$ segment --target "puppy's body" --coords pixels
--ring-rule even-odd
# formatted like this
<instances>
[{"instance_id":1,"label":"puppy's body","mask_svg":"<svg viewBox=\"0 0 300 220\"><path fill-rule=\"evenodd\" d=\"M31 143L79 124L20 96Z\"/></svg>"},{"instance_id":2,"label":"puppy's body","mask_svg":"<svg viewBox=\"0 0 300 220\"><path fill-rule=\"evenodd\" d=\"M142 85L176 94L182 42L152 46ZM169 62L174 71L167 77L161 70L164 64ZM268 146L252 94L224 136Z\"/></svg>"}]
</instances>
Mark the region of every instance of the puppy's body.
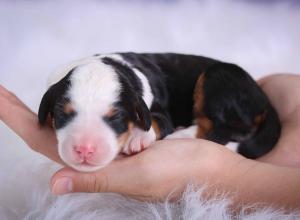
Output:
<instances>
[{"instance_id":1,"label":"puppy's body","mask_svg":"<svg viewBox=\"0 0 300 220\"><path fill-rule=\"evenodd\" d=\"M141 151L157 139L170 138L186 137L203 138L224 144L230 141L240 142L238 151L245 156L251 158L259 157L269 151L275 145L280 133L280 125L277 115L267 98L251 77L242 69L238 66L199 56L176 54L150 54L120 53L108 55L98 55L72 63L61 70L53 77L50 86L41 103L39 114L40 123L45 124L49 112L53 119L58 138L60 155L65 162L74 168L85 171L91 171L107 165L120 151L129 154ZM173 133L176 127L185 127L186 129Z\"/></svg>"}]
</instances>

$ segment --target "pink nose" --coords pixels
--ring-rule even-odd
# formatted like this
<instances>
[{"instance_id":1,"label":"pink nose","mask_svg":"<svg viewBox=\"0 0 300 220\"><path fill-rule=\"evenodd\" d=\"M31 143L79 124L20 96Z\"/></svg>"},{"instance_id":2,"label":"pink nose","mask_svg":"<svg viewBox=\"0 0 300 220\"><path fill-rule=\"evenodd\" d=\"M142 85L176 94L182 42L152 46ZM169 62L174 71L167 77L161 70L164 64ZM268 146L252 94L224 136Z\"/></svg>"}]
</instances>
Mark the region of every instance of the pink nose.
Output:
<instances>
[{"instance_id":1,"label":"pink nose","mask_svg":"<svg viewBox=\"0 0 300 220\"><path fill-rule=\"evenodd\" d=\"M93 153L94 153L95 149L94 147L86 146L78 146L74 148L74 150L78 155L81 159L90 159L88 158L92 157Z\"/></svg>"}]
</instances>

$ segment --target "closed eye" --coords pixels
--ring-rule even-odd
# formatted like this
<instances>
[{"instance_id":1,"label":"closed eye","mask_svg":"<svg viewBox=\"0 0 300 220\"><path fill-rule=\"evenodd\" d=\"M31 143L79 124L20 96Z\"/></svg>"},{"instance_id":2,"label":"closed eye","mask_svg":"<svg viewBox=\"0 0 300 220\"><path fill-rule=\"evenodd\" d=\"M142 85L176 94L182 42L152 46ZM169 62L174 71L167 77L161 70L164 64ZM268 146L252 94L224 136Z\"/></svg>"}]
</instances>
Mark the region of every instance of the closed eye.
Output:
<instances>
[{"instance_id":1,"label":"closed eye","mask_svg":"<svg viewBox=\"0 0 300 220\"><path fill-rule=\"evenodd\" d=\"M121 111L115 111L113 115L108 116L104 116L103 119L118 135L124 132L128 129L128 124L126 115Z\"/></svg>"},{"instance_id":2,"label":"closed eye","mask_svg":"<svg viewBox=\"0 0 300 220\"><path fill-rule=\"evenodd\" d=\"M58 129L64 127L68 122L72 120L72 119L76 114L75 110L69 106L68 106L61 104L58 103L55 107L53 114L54 116L54 125L56 129Z\"/></svg>"},{"instance_id":3,"label":"closed eye","mask_svg":"<svg viewBox=\"0 0 300 220\"><path fill-rule=\"evenodd\" d=\"M114 112L114 114L109 116L105 116L102 118L106 121L110 122L117 121L122 119L122 114L119 112Z\"/></svg>"}]
</instances>

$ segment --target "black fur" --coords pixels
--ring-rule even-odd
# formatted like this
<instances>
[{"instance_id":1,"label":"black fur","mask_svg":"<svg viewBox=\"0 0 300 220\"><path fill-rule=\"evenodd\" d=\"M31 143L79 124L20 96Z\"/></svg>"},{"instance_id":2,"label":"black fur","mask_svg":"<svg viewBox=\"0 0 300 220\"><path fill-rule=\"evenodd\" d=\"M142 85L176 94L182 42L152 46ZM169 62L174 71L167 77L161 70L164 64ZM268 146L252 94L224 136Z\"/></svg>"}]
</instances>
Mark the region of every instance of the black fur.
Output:
<instances>
[{"instance_id":1,"label":"black fur","mask_svg":"<svg viewBox=\"0 0 300 220\"><path fill-rule=\"evenodd\" d=\"M151 124L151 117L150 112L143 100L142 97L143 94L142 85L139 78L135 74L131 68L126 65L119 62L108 57L106 57L101 60L106 64L111 65L115 70L118 75L121 84L122 90L120 96L121 98L120 103L116 103L120 106L123 106L127 111L128 117L134 122L141 128L146 131L150 130Z\"/></svg>"},{"instance_id":2,"label":"black fur","mask_svg":"<svg viewBox=\"0 0 300 220\"><path fill-rule=\"evenodd\" d=\"M267 111L266 118L263 124L258 129L256 133L249 139L241 142L238 149L238 152L246 157L254 159L259 157L269 152L274 146L277 142L281 131L281 129L278 116L274 108L270 105L267 107Z\"/></svg>"},{"instance_id":3,"label":"black fur","mask_svg":"<svg viewBox=\"0 0 300 220\"><path fill-rule=\"evenodd\" d=\"M121 53L122 57L128 62L132 65L132 67L137 69L146 76L148 80L154 97L152 105L150 110L151 114L151 118L157 123L160 129L160 138L163 138L174 131L174 127L169 112L169 104L170 99L168 90L166 86L167 77L159 65L159 63L154 62L153 58L156 57L149 54L123 53Z\"/></svg>"},{"instance_id":4,"label":"black fur","mask_svg":"<svg viewBox=\"0 0 300 220\"><path fill-rule=\"evenodd\" d=\"M175 127L180 126L190 126L193 120L193 111L192 107L193 103L193 96L195 84L200 74L210 65L217 62L216 60L199 56L169 53L161 54L147 54L125 53L120 54L128 61L142 71L149 80L155 98L154 102L160 104L164 110L165 108L170 115L170 116Z\"/></svg>"},{"instance_id":5,"label":"black fur","mask_svg":"<svg viewBox=\"0 0 300 220\"><path fill-rule=\"evenodd\" d=\"M205 74L204 93L203 114L212 121L213 126L212 131L208 134L206 138L221 144L225 144L231 141L241 142L237 151L248 158L256 158L266 153L272 149L279 137L281 128L278 116L264 93L246 71L236 65L222 62L212 59L200 56L177 54L170 53L164 54L146 54L122 53L123 58L135 67L139 69L148 79L156 99L153 104L152 109L161 109L157 112L163 112L161 117L158 121L161 131L163 137L175 130L173 126L182 126L186 127L192 125L194 119L193 104L194 91L197 80L201 74ZM266 114L265 121L258 126L254 124L255 117L261 114ZM152 117L156 117L162 113L152 113ZM163 89L167 88L167 93Z\"/></svg>"},{"instance_id":6,"label":"black fur","mask_svg":"<svg viewBox=\"0 0 300 220\"><path fill-rule=\"evenodd\" d=\"M71 75L73 71L72 69L65 77L55 84L50 87L44 95L41 101L39 108L38 115L39 122L42 126L43 125L47 122L49 115L54 119L55 128L57 129L61 128L76 115L76 112L72 112L69 114L64 113L63 108L64 104L69 101L67 96L66 98L66 92L71 85L70 78Z\"/></svg>"},{"instance_id":7,"label":"black fur","mask_svg":"<svg viewBox=\"0 0 300 220\"><path fill-rule=\"evenodd\" d=\"M230 141L236 141L240 143L238 150L242 155L251 158L256 158L268 152L276 143L280 134L280 125L279 120L275 111L269 102L266 96L252 78L241 68L233 64L223 63L217 63L208 68L205 74L204 93L204 113L213 123L213 130L207 138L222 144L225 144ZM266 117L263 123L259 125L255 125L255 117L259 115L265 115Z\"/></svg>"},{"instance_id":8,"label":"black fur","mask_svg":"<svg viewBox=\"0 0 300 220\"><path fill-rule=\"evenodd\" d=\"M110 127L115 131L117 135L120 135L128 130L129 115L128 114L127 110L123 107L121 103L116 103L114 107L117 109L116 113L114 114L110 117L105 117L103 118Z\"/></svg>"},{"instance_id":9,"label":"black fur","mask_svg":"<svg viewBox=\"0 0 300 220\"><path fill-rule=\"evenodd\" d=\"M114 130L117 134L121 134L127 130L128 122L132 121L138 126L146 131L150 129L152 121L156 122L160 130L160 139L173 132L175 127L180 126L186 127L192 125L195 119L194 104L194 95L196 83L200 75L204 76L203 94L204 98L201 117L205 117L212 122L212 128L204 138L223 144L233 140L240 142L238 152L249 158L256 158L270 151L277 141L280 134L280 123L277 115L266 96L246 71L236 65L225 63L212 59L200 56L167 53L163 54L138 53L119 53L130 66L109 57L99 58L102 62L113 67L119 78L122 88L119 101L114 105L118 112L110 117L103 118ZM70 71L62 80L50 87L42 99L39 111L39 122L44 125L49 114L55 119L56 128L63 127L77 112L64 116L60 108L61 104L68 101L64 94L70 85ZM152 105L149 110L142 98L143 94L142 83L131 68L136 68L147 77L154 97ZM260 124L254 123L257 115L264 115L266 119Z\"/></svg>"}]
</instances>

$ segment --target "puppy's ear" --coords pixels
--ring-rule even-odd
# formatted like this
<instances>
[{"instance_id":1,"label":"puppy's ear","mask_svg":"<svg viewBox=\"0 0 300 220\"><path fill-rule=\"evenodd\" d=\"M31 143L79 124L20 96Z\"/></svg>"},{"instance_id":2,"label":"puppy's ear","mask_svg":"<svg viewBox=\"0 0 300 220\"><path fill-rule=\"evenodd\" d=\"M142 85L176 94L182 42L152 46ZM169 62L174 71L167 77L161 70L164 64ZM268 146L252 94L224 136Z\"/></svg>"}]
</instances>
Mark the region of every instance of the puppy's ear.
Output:
<instances>
[{"instance_id":1,"label":"puppy's ear","mask_svg":"<svg viewBox=\"0 0 300 220\"><path fill-rule=\"evenodd\" d=\"M59 81L50 87L43 97L40 104L38 114L39 123L44 126L50 116L52 116L55 104L59 98L60 97L61 97L65 94L67 89L71 86L70 79L69 79L72 73L75 69L74 67L70 72Z\"/></svg>"},{"instance_id":2,"label":"puppy's ear","mask_svg":"<svg viewBox=\"0 0 300 220\"><path fill-rule=\"evenodd\" d=\"M55 101L55 97L53 93L53 89L51 86L46 93L44 95L41 101L38 112L38 116L39 122L41 125L45 125L45 122L46 124L48 118L53 110L54 105Z\"/></svg>"},{"instance_id":3,"label":"puppy's ear","mask_svg":"<svg viewBox=\"0 0 300 220\"><path fill-rule=\"evenodd\" d=\"M146 104L142 98L142 97L139 96L135 105L135 110L137 115L136 122L140 128L141 128L146 131L147 131L150 129L151 125L151 115L149 110Z\"/></svg>"}]
</instances>

